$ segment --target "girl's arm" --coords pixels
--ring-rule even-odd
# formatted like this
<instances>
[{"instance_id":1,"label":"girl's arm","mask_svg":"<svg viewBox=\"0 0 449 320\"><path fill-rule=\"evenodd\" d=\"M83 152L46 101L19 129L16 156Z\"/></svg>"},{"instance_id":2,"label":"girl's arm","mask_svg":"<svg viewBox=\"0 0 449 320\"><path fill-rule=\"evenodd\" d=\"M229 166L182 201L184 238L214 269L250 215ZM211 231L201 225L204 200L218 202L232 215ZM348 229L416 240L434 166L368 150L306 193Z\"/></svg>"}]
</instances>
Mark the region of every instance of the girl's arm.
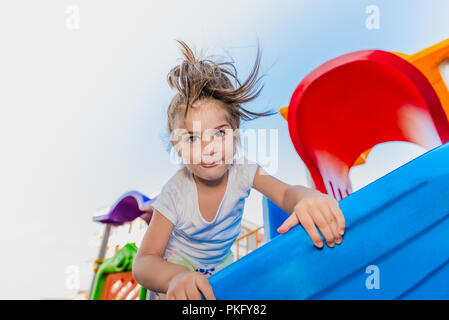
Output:
<instances>
[{"instance_id":1,"label":"girl's arm","mask_svg":"<svg viewBox=\"0 0 449 320\"><path fill-rule=\"evenodd\" d=\"M163 292L167 292L169 282L177 274L188 270L186 267L166 262L162 257L174 226L171 222L156 210L154 210L153 215L133 263L133 278L144 287L154 291Z\"/></svg>"},{"instance_id":2,"label":"girl's arm","mask_svg":"<svg viewBox=\"0 0 449 320\"><path fill-rule=\"evenodd\" d=\"M206 299L214 299L213 293L207 278L201 274L190 271L187 267L171 263L166 261L162 258L167 244L174 226L171 222L156 210L154 210L152 218L133 263L132 271L134 279L145 288L159 292L167 293L167 299L201 299L199 291L200 289Z\"/></svg>"},{"instance_id":3,"label":"girl's arm","mask_svg":"<svg viewBox=\"0 0 449 320\"><path fill-rule=\"evenodd\" d=\"M287 213L291 214L277 230L280 233L285 233L294 226L300 223L309 235L316 246L320 248L324 245L316 227L318 227L328 246L333 247L335 243L340 244L344 233L345 225L345 220L338 203L335 199L314 189L309 188L297 185L289 185L271 176L263 169L259 167L254 178L253 187L271 200Z\"/></svg>"}]
</instances>

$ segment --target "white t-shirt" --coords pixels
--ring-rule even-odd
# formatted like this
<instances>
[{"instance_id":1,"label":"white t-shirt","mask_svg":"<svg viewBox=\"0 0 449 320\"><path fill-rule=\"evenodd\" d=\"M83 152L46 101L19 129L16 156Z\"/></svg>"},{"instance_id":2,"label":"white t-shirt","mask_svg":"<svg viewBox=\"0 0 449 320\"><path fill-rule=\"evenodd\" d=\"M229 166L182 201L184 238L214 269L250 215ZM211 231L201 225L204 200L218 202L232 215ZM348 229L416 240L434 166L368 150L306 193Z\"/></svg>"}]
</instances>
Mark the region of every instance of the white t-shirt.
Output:
<instances>
[{"instance_id":1,"label":"white t-shirt","mask_svg":"<svg viewBox=\"0 0 449 320\"><path fill-rule=\"evenodd\" d=\"M258 168L258 164L243 158L229 166L229 172L226 191L213 221L207 222L200 213L198 201L197 187L191 172L185 167L177 171L165 185L152 206L175 225L165 251L174 250L194 265L200 268L208 268L213 267L225 258L230 252L231 247L241 231L241 222L245 200L249 195L252 188L255 174Z\"/></svg>"}]
</instances>

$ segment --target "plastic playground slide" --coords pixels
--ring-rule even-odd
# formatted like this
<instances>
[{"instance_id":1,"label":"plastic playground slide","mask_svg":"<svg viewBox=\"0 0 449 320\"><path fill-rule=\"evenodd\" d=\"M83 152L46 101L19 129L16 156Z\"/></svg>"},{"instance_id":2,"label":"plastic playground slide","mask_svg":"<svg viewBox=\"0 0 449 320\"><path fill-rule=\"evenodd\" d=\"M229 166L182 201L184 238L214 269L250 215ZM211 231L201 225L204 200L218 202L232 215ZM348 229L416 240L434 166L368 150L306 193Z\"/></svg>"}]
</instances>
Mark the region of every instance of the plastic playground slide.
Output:
<instances>
[{"instance_id":1,"label":"plastic playground slide","mask_svg":"<svg viewBox=\"0 0 449 320\"><path fill-rule=\"evenodd\" d=\"M449 299L449 241L447 237L449 228L449 142L430 151L339 201L346 218L346 230L342 244L331 248L316 249L301 225L297 226L285 234L277 235L276 230L287 214L266 199L264 205L269 234L272 240L209 278L217 299Z\"/></svg>"},{"instance_id":2,"label":"plastic playground slide","mask_svg":"<svg viewBox=\"0 0 449 320\"><path fill-rule=\"evenodd\" d=\"M141 193L135 190L132 190L120 196L110 208L107 214L99 216L93 218L94 221L115 226L119 226L125 223L130 222L139 217L146 221L148 224L152 216L152 210L151 206L157 197L152 198L152 199Z\"/></svg>"}]
</instances>

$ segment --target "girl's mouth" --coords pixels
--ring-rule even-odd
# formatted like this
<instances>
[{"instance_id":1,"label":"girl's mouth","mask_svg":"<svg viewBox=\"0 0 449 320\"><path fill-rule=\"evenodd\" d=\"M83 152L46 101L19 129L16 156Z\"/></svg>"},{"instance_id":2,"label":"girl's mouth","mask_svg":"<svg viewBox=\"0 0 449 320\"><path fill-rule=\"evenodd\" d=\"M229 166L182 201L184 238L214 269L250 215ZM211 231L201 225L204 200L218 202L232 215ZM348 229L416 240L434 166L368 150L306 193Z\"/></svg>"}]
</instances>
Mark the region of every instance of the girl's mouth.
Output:
<instances>
[{"instance_id":1,"label":"girl's mouth","mask_svg":"<svg viewBox=\"0 0 449 320\"><path fill-rule=\"evenodd\" d=\"M217 166L217 163L214 162L209 164L203 163L201 163L201 166L207 168L211 168Z\"/></svg>"}]
</instances>

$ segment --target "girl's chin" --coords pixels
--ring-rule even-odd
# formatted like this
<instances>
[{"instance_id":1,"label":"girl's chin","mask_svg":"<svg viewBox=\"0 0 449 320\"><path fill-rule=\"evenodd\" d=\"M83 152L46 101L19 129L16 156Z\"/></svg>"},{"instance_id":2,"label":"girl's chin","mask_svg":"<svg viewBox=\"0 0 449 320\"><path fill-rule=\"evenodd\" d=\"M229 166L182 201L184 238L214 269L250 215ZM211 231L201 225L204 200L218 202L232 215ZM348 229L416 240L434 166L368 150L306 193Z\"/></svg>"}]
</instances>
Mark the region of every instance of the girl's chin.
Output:
<instances>
[{"instance_id":1,"label":"girl's chin","mask_svg":"<svg viewBox=\"0 0 449 320\"><path fill-rule=\"evenodd\" d=\"M223 176L226 172L228 165L224 164L217 164L213 166L208 166L196 165L194 171L193 169L194 174L195 174L201 178L208 180L212 180L217 179Z\"/></svg>"}]
</instances>

